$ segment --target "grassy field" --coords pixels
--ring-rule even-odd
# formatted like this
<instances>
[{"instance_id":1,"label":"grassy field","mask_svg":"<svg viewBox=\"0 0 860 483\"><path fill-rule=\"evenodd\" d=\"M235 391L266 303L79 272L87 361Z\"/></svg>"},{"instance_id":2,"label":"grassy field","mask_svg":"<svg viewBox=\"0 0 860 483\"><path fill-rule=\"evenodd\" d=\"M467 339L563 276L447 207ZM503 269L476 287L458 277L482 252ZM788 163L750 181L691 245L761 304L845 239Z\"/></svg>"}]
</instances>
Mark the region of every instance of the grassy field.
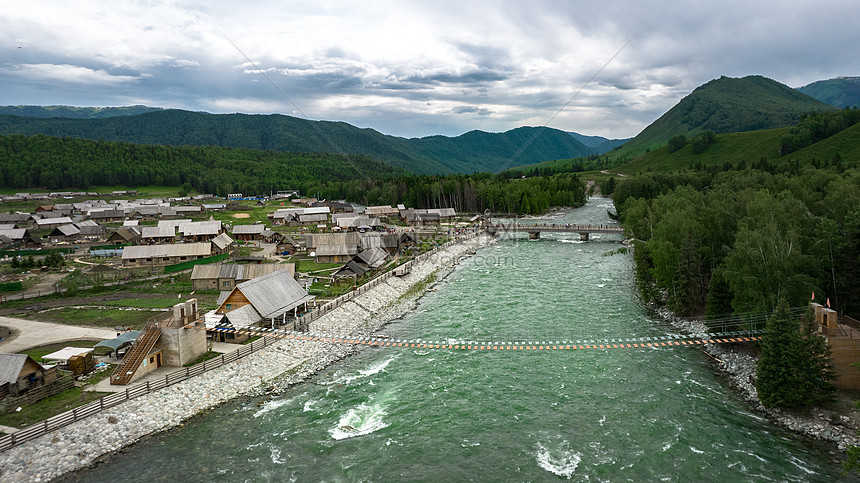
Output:
<instances>
[{"instance_id":1,"label":"grassy field","mask_svg":"<svg viewBox=\"0 0 860 483\"><path fill-rule=\"evenodd\" d=\"M162 312L145 310L137 311L114 309L78 308L68 307L59 309L30 314L25 318L48 322L79 326L113 327L123 326L138 330L143 328L147 320Z\"/></svg>"},{"instance_id":2,"label":"grassy field","mask_svg":"<svg viewBox=\"0 0 860 483\"><path fill-rule=\"evenodd\" d=\"M295 263L296 267L296 272L308 273L309 272L314 272L322 270L329 270L343 266L343 263L319 263L314 260L293 255L286 260L290 263Z\"/></svg>"},{"instance_id":3,"label":"grassy field","mask_svg":"<svg viewBox=\"0 0 860 483\"><path fill-rule=\"evenodd\" d=\"M0 425L22 428L34 424L61 413L83 405L107 395L107 393L84 391L82 387L75 387L68 390L24 407L19 412L12 408L6 408L0 405ZM110 367L102 373L104 377L108 377L112 369Z\"/></svg>"}]
</instances>

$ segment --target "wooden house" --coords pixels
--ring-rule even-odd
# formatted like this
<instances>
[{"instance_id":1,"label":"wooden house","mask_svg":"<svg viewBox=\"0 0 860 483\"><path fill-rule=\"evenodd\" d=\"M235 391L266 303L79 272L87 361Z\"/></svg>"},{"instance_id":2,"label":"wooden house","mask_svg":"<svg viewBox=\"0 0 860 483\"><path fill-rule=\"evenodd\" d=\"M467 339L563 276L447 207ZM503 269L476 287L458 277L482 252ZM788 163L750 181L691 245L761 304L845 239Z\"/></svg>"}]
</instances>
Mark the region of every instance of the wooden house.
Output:
<instances>
[{"instance_id":1,"label":"wooden house","mask_svg":"<svg viewBox=\"0 0 860 483\"><path fill-rule=\"evenodd\" d=\"M230 236L225 233L222 233L216 237L212 241L212 250L213 254L222 254L226 253L228 254L233 251L234 245L234 240Z\"/></svg>"},{"instance_id":2,"label":"wooden house","mask_svg":"<svg viewBox=\"0 0 860 483\"><path fill-rule=\"evenodd\" d=\"M345 263L358 253L358 249L356 245L338 244L331 244L327 245L321 245L315 248L315 261L319 263Z\"/></svg>"},{"instance_id":3,"label":"wooden house","mask_svg":"<svg viewBox=\"0 0 860 483\"><path fill-rule=\"evenodd\" d=\"M173 244L176 238L176 232L171 226L141 226L141 233L140 242L144 244Z\"/></svg>"},{"instance_id":4,"label":"wooden house","mask_svg":"<svg viewBox=\"0 0 860 483\"><path fill-rule=\"evenodd\" d=\"M132 226L125 226L118 229L107 238L107 242L111 244L122 244L124 245L137 243L140 239L141 235L137 228Z\"/></svg>"},{"instance_id":5,"label":"wooden house","mask_svg":"<svg viewBox=\"0 0 860 483\"><path fill-rule=\"evenodd\" d=\"M245 241L253 241L262 239L262 234L265 230L265 225L258 223L257 224L243 225L234 225L232 231L233 239Z\"/></svg>"},{"instance_id":6,"label":"wooden house","mask_svg":"<svg viewBox=\"0 0 860 483\"><path fill-rule=\"evenodd\" d=\"M276 243L280 244L284 239L285 235L274 231L270 229L265 229L260 235L261 240L267 243Z\"/></svg>"},{"instance_id":7,"label":"wooden house","mask_svg":"<svg viewBox=\"0 0 860 483\"><path fill-rule=\"evenodd\" d=\"M365 215L372 217L399 217L399 210L395 207L384 205L379 206L370 206L365 209Z\"/></svg>"},{"instance_id":8,"label":"wooden house","mask_svg":"<svg viewBox=\"0 0 860 483\"><path fill-rule=\"evenodd\" d=\"M73 224L68 224L55 227L47 236L48 240L55 243L62 241L71 241L79 239L80 235L80 229Z\"/></svg>"},{"instance_id":9,"label":"wooden house","mask_svg":"<svg viewBox=\"0 0 860 483\"><path fill-rule=\"evenodd\" d=\"M183 223L178 226L178 230L180 234L185 242L196 242L209 241L213 239L224 232L223 226L221 221L209 220L211 221L193 222Z\"/></svg>"},{"instance_id":10,"label":"wooden house","mask_svg":"<svg viewBox=\"0 0 860 483\"><path fill-rule=\"evenodd\" d=\"M88 213L88 217L92 220L103 223L108 222L119 222L125 220L125 215L123 211L118 209L101 209L97 210L92 210Z\"/></svg>"},{"instance_id":11,"label":"wooden house","mask_svg":"<svg viewBox=\"0 0 860 483\"><path fill-rule=\"evenodd\" d=\"M56 367L45 367L38 363L31 357L25 354L12 354L0 353L0 399L6 396L20 396L31 390L49 385L57 379Z\"/></svg>"},{"instance_id":12,"label":"wooden house","mask_svg":"<svg viewBox=\"0 0 860 483\"><path fill-rule=\"evenodd\" d=\"M297 317L300 309L307 312L308 304L316 298L308 294L287 270L279 270L236 285L232 290L225 292L219 298L216 314L223 314L221 325L238 329L256 326L275 327L275 325L286 325L288 320ZM225 336L225 341L233 341L223 333L215 333L220 336Z\"/></svg>"},{"instance_id":13,"label":"wooden house","mask_svg":"<svg viewBox=\"0 0 860 483\"><path fill-rule=\"evenodd\" d=\"M286 270L291 276L295 277L295 264L291 263L285 264L272 263L256 264L238 264L234 263L226 264L214 264L198 265L193 268L191 278L193 290L216 290L229 291L238 284L279 270Z\"/></svg>"},{"instance_id":14,"label":"wooden house","mask_svg":"<svg viewBox=\"0 0 860 483\"><path fill-rule=\"evenodd\" d=\"M212 252L212 244L208 242L201 243L178 244L162 245L142 245L125 247L123 251L122 258L123 266L130 267L162 266L200 259L210 256Z\"/></svg>"}]
</instances>

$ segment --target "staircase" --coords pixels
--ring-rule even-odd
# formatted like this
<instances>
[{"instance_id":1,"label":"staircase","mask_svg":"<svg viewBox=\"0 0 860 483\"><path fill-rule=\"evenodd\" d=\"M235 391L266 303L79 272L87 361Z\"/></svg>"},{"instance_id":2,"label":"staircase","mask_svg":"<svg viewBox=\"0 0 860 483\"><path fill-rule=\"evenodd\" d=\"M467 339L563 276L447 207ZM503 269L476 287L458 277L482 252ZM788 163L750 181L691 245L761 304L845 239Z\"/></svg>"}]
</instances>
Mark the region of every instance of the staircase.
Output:
<instances>
[{"instance_id":1,"label":"staircase","mask_svg":"<svg viewBox=\"0 0 860 483\"><path fill-rule=\"evenodd\" d=\"M121 363L111 376L110 381L111 385L126 385L132 378L157 341L161 334L161 330L155 323L147 326L134 342L131 348Z\"/></svg>"}]
</instances>

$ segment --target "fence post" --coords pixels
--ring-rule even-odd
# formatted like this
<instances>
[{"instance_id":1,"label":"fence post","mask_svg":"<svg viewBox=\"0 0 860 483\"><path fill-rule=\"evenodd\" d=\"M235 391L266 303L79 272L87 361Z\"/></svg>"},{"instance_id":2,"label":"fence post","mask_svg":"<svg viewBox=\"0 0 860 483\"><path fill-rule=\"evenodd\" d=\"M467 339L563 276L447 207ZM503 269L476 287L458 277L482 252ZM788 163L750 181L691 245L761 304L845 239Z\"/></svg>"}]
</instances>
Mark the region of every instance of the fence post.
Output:
<instances>
[{"instance_id":1,"label":"fence post","mask_svg":"<svg viewBox=\"0 0 860 483\"><path fill-rule=\"evenodd\" d=\"M72 412L73 414L73 420L76 421L77 421L77 413L76 409L78 408L73 408ZM47 423L47 420L46 421Z\"/></svg>"}]
</instances>

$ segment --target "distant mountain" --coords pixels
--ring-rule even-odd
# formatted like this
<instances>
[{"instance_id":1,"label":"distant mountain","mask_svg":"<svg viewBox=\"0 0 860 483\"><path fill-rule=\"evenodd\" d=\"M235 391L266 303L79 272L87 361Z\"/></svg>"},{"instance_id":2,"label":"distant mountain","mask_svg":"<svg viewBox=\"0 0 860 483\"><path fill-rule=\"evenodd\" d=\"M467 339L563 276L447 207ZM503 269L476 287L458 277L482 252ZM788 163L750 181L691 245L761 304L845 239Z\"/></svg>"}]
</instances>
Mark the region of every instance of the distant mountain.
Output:
<instances>
[{"instance_id":1,"label":"distant mountain","mask_svg":"<svg viewBox=\"0 0 860 483\"><path fill-rule=\"evenodd\" d=\"M632 138L620 139L610 139L599 136L590 136L581 134L574 132L569 132L569 134L582 143L593 150L597 154L603 154L610 151L616 147L624 144Z\"/></svg>"},{"instance_id":2,"label":"distant mountain","mask_svg":"<svg viewBox=\"0 0 860 483\"><path fill-rule=\"evenodd\" d=\"M749 76L741 78L730 78L724 76L700 86L621 148L616 156L632 157L665 143L673 136L683 134L690 136L705 130L711 130L718 134L779 128L795 125L803 114L833 110L833 107L776 81L760 76Z\"/></svg>"},{"instance_id":3,"label":"distant mountain","mask_svg":"<svg viewBox=\"0 0 860 483\"><path fill-rule=\"evenodd\" d=\"M853 106L860 107L860 77L838 77L833 79L818 81L799 88L797 90L818 100L839 108L844 108L848 106Z\"/></svg>"},{"instance_id":4,"label":"distant mountain","mask_svg":"<svg viewBox=\"0 0 860 483\"><path fill-rule=\"evenodd\" d=\"M97 140L101 139L139 144L183 146L217 146L277 151L336 152L362 154L382 162L419 174L494 172L506 167L514 167L548 160L587 156L595 152L565 132L550 128L542 129L539 136L532 139L539 127L523 127L500 133L472 131L456 137L436 136L409 139L386 135L371 129L361 129L343 122L311 121L284 115L215 114L177 110L157 110L140 114L99 119L43 118L0 115L0 134L12 134L64 136Z\"/></svg>"},{"instance_id":5,"label":"distant mountain","mask_svg":"<svg viewBox=\"0 0 860 483\"><path fill-rule=\"evenodd\" d=\"M118 116L127 116L162 110L161 108L138 105L133 106L113 107L83 107L61 106L42 106L23 105L19 106L0 106L0 115L5 114L20 116L42 118L52 118L56 117L78 119L100 119Z\"/></svg>"}]
</instances>

